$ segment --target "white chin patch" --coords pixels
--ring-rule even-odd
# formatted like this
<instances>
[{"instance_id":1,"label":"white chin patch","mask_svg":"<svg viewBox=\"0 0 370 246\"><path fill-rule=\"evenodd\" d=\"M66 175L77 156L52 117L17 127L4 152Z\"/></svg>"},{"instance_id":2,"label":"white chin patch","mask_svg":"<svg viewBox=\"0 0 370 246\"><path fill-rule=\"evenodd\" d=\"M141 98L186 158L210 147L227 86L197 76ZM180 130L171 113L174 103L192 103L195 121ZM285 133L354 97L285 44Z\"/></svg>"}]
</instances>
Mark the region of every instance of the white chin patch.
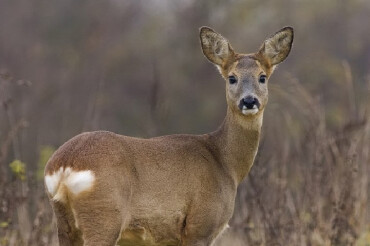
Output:
<instances>
[{"instance_id":1,"label":"white chin patch","mask_svg":"<svg viewBox=\"0 0 370 246\"><path fill-rule=\"evenodd\" d=\"M259 110L257 106L255 104L254 107L251 109L249 109L245 106L243 106L242 113L245 115L253 115L257 114Z\"/></svg>"}]
</instances>

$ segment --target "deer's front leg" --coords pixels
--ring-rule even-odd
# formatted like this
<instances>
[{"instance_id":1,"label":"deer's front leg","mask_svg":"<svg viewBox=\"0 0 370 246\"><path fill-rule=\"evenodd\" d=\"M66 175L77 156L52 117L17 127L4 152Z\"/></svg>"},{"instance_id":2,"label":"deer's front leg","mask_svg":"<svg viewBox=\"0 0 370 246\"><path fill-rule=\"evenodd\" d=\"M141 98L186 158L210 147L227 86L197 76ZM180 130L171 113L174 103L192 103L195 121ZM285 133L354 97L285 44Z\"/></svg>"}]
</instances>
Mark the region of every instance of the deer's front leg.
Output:
<instances>
[{"instance_id":1,"label":"deer's front leg","mask_svg":"<svg viewBox=\"0 0 370 246\"><path fill-rule=\"evenodd\" d=\"M227 226L227 224L216 229L208 235L201 235L203 234L201 229L198 231L191 232L184 236L182 240L181 246L212 246L216 239L222 232Z\"/></svg>"},{"instance_id":2,"label":"deer's front leg","mask_svg":"<svg viewBox=\"0 0 370 246\"><path fill-rule=\"evenodd\" d=\"M183 246L211 246L212 244L207 240L193 240L191 241L184 242L180 245Z\"/></svg>"},{"instance_id":3,"label":"deer's front leg","mask_svg":"<svg viewBox=\"0 0 370 246\"><path fill-rule=\"evenodd\" d=\"M209 205L203 204L203 206L188 214L182 236L181 246L212 246L218 236L226 229L233 212L233 202L229 203L222 204L214 202L216 203L210 203Z\"/></svg>"}]
</instances>

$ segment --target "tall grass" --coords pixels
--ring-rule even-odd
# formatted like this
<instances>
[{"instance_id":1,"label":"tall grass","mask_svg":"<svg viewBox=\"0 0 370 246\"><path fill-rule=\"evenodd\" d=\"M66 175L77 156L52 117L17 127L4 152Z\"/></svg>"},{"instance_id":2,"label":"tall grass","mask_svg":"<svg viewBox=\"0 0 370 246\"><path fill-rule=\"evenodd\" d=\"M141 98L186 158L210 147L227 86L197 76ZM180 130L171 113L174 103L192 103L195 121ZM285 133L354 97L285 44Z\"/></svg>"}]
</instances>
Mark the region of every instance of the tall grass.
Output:
<instances>
[{"instance_id":1,"label":"tall grass","mask_svg":"<svg viewBox=\"0 0 370 246\"><path fill-rule=\"evenodd\" d=\"M277 85L270 84L270 102L265 115L262 141L255 163L249 175L239 188L234 215L230 223L230 227L217 242L217 246L291 245L314 246L339 245L347 246L351 245L366 246L370 245L370 203L369 199L370 149L370 129L369 114L370 106L368 98L357 98L350 69L347 63L342 63L346 81L334 89L345 93L346 97L336 99L338 105L342 105L340 115L345 116L331 124L330 114L324 95L311 92L301 85L298 79L285 75L285 82ZM24 182L15 175L7 175L11 178L1 180L0 201L0 245L57 245L56 230L52 212L44 192L42 178ZM11 141L23 125L15 124L8 135L9 141L2 141L0 160L4 162ZM33 215L27 226L22 222L28 216L24 214L25 204ZM42 166L52 150L48 149L41 154L40 169L42 174ZM33 173L26 169L26 177L38 177L38 171ZM32 195L27 190L27 185L37 186Z\"/></svg>"},{"instance_id":2,"label":"tall grass","mask_svg":"<svg viewBox=\"0 0 370 246\"><path fill-rule=\"evenodd\" d=\"M361 102L356 104L352 78L348 63L343 63L347 82L334 90L346 92L348 98L338 98L338 104L342 104L343 99L346 103L342 113L346 116L336 127L328 125L327 108L321 95L317 96L302 87L297 79L287 76L287 82L282 85L270 88L272 94L276 95L274 100L279 102L279 106L273 106L266 113L264 135L257 158L251 172L239 189L234 217L231 222L231 229L219 240L217 245L268 245L309 245L316 246L337 245L344 246L357 245L361 246L370 245L370 202L369 198L370 148L370 128L369 115L370 105L366 98Z\"/></svg>"}]
</instances>

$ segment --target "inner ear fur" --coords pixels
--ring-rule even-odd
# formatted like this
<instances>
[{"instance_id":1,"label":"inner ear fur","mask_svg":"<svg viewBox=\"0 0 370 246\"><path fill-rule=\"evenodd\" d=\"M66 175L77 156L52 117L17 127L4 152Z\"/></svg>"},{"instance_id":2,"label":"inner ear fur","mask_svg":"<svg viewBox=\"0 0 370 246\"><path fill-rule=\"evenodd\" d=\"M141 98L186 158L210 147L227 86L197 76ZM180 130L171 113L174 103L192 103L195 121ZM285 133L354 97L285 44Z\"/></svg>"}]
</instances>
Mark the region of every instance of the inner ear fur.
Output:
<instances>
[{"instance_id":1,"label":"inner ear fur","mask_svg":"<svg viewBox=\"0 0 370 246\"><path fill-rule=\"evenodd\" d=\"M202 51L205 56L209 61L222 68L224 68L233 61L235 54L231 46L227 40L221 35L216 32L212 29L208 27L200 27L200 39L201 43Z\"/></svg>"},{"instance_id":2,"label":"inner ear fur","mask_svg":"<svg viewBox=\"0 0 370 246\"><path fill-rule=\"evenodd\" d=\"M275 33L274 35L264 41L258 53L261 56L268 62L271 66L276 65L284 61L289 54L292 46L294 36L294 32L292 27L284 27L284 28Z\"/></svg>"}]
</instances>

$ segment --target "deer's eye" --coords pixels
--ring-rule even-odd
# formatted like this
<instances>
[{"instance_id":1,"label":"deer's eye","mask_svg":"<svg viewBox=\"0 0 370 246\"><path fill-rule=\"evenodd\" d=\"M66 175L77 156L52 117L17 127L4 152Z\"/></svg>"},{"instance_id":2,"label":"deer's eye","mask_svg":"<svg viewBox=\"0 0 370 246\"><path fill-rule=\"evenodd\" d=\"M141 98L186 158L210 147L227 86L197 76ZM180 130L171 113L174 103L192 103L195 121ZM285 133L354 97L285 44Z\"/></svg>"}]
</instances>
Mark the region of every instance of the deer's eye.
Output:
<instances>
[{"instance_id":1,"label":"deer's eye","mask_svg":"<svg viewBox=\"0 0 370 246\"><path fill-rule=\"evenodd\" d=\"M265 83L266 81L266 75L261 75L259 78L259 82L261 83Z\"/></svg>"},{"instance_id":2,"label":"deer's eye","mask_svg":"<svg viewBox=\"0 0 370 246\"><path fill-rule=\"evenodd\" d=\"M235 76L230 76L228 77L229 81L230 84L234 84L237 83L237 80Z\"/></svg>"}]
</instances>

